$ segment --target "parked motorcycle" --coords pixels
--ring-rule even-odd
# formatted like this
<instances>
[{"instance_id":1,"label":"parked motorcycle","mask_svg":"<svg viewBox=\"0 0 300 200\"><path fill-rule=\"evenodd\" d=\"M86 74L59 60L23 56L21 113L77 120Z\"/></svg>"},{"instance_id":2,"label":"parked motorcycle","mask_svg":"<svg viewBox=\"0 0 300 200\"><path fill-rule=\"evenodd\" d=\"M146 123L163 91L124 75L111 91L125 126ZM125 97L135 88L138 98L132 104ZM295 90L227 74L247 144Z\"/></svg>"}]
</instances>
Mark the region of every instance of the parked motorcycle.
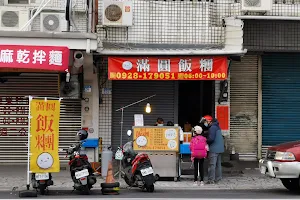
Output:
<instances>
[{"instance_id":1,"label":"parked motorcycle","mask_svg":"<svg viewBox=\"0 0 300 200\"><path fill-rule=\"evenodd\" d=\"M51 173L33 173L31 179L33 188L37 189L41 195L44 195L49 186L53 185L53 182Z\"/></svg>"},{"instance_id":2,"label":"parked motorcycle","mask_svg":"<svg viewBox=\"0 0 300 200\"><path fill-rule=\"evenodd\" d=\"M124 145L122 149L123 157L121 161L122 169L123 167L123 172L122 176L127 184L132 187L138 187L142 189L142 190L146 189L147 192L154 192L154 183L159 179L159 175L158 174L154 175L154 172L152 164L147 154L143 153L141 153L137 154L133 149L133 141L129 141ZM131 131L130 130L126 133L130 138L131 134Z\"/></svg>"},{"instance_id":3,"label":"parked motorcycle","mask_svg":"<svg viewBox=\"0 0 300 200\"><path fill-rule=\"evenodd\" d=\"M89 163L87 155L86 155L84 150L82 150L82 144L87 137L88 137L88 133L84 130L80 130L77 134L77 136L80 141L78 144L73 145L67 149L67 154L69 157L69 162L71 177L74 183L74 189L79 191L83 193L84 194L90 194L90 190L97 181L90 163Z\"/></svg>"}]
</instances>

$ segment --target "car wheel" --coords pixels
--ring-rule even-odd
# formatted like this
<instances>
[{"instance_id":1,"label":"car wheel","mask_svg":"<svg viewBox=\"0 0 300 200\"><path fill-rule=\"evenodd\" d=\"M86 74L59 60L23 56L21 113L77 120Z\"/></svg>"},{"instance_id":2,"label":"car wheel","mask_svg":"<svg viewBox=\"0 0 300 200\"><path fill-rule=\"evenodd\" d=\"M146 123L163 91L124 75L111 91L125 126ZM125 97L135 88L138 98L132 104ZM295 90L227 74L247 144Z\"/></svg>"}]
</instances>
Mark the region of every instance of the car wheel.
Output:
<instances>
[{"instance_id":1,"label":"car wheel","mask_svg":"<svg viewBox=\"0 0 300 200\"><path fill-rule=\"evenodd\" d=\"M295 191L300 191L299 179L281 179L281 181L285 188L289 190L294 192Z\"/></svg>"}]
</instances>

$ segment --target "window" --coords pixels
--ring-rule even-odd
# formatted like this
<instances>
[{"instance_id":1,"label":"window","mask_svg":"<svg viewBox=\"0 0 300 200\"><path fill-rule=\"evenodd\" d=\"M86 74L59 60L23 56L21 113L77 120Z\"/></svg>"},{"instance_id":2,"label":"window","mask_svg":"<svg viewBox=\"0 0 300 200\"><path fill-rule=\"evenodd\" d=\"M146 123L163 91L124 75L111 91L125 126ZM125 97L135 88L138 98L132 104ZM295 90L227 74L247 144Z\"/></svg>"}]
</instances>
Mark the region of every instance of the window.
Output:
<instances>
[{"instance_id":1,"label":"window","mask_svg":"<svg viewBox=\"0 0 300 200\"><path fill-rule=\"evenodd\" d=\"M29 4L29 0L7 0L7 4L9 5L10 4L17 4L19 5L24 4Z\"/></svg>"}]
</instances>

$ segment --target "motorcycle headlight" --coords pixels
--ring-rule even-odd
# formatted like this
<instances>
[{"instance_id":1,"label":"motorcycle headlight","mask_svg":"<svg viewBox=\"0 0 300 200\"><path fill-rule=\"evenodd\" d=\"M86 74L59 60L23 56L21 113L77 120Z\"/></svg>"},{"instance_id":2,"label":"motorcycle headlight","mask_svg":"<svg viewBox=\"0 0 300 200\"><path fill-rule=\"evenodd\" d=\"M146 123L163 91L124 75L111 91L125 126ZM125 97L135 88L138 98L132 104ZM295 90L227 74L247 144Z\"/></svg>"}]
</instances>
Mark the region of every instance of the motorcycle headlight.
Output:
<instances>
[{"instance_id":1,"label":"motorcycle headlight","mask_svg":"<svg viewBox=\"0 0 300 200\"><path fill-rule=\"evenodd\" d=\"M294 161L295 159L295 157L293 153L289 152L276 152L275 156L275 160L279 160L282 161L280 160Z\"/></svg>"}]
</instances>

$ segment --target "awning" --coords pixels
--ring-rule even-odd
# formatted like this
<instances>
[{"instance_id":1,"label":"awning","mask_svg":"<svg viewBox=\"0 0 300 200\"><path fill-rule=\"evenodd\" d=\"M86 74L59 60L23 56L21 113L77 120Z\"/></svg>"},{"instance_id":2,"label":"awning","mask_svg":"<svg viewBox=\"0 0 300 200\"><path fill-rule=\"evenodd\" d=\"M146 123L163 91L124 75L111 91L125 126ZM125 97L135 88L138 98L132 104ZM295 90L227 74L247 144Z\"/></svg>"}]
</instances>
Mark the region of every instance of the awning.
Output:
<instances>
[{"instance_id":1,"label":"awning","mask_svg":"<svg viewBox=\"0 0 300 200\"><path fill-rule=\"evenodd\" d=\"M193 45L171 44L173 45L167 44L136 44L128 43L126 44L118 43L102 42L102 47L96 51L102 55L115 55L122 56L131 55L158 56L170 56L174 55L179 56L179 55L184 56L188 56L211 55L209 56L215 55L234 56L232 55L241 56L247 53L247 49L237 50L233 50L229 48L224 45Z\"/></svg>"},{"instance_id":2,"label":"awning","mask_svg":"<svg viewBox=\"0 0 300 200\"><path fill-rule=\"evenodd\" d=\"M239 55L241 56L247 53L247 52L246 48L240 51L231 51L224 49L207 49L209 50L203 49L98 49L98 52L102 55L117 55L121 56L128 55L146 55L144 56L158 55L162 56L165 55L169 56L176 55L184 55L188 56L197 55Z\"/></svg>"},{"instance_id":3,"label":"awning","mask_svg":"<svg viewBox=\"0 0 300 200\"><path fill-rule=\"evenodd\" d=\"M70 49L81 50L86 50L87 53L90 53L92 51L96 51L98 46L97 35L92 33L62 32L48 32L16 31L0 31L0 45L29 45L33 46L37 45L38 46L64 46Z\"/></svg>"}]
</instances>

